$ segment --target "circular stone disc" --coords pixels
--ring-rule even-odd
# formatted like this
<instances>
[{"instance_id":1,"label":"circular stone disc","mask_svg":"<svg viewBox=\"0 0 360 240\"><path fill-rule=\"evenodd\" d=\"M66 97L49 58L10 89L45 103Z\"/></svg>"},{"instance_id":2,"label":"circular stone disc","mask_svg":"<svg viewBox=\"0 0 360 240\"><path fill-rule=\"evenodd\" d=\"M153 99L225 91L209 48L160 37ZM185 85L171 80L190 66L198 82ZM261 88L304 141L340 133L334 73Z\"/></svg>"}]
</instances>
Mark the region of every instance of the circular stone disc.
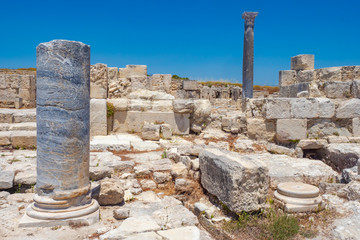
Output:
<instances>
[{"instance_id":1,"label":"circular stone disc","mask_svg":"<svg viewBox=\"0 0 360 240\"><path fill-rule=\"evenodd\" d=\"M297 198L285 196L275 191L274 193L274 197L279 200L287 204L300 205L305 205L303 206L312 205L310 206L319 204L322 202L322 198L321 196L310 198Z\"/></svg>"},{"instance_id":2,"label":"circular stone disc","mask_svg":"<svg viewBox=\"0 0 360 240\"><path fill-rule=\"evenodd\" d=\"M299 182L284 182L277 185L277 191L281 194L289 197L302 198L313 198L319 196L319 188L316 188L318 187L312 185Z\"/></svg>"}]
</instances>

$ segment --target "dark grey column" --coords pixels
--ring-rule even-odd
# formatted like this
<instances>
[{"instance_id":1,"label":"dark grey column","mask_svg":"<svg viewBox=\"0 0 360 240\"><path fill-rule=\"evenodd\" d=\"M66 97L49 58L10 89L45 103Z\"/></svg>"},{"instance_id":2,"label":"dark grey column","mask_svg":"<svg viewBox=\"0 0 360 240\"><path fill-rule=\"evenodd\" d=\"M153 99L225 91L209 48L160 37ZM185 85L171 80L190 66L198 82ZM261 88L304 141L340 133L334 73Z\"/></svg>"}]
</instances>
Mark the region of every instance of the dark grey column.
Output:
<instances>
[{"instance_id":1,"label":"dark grey column","mask_svg":"<svg viewBox=\"0 0 360 240\"><path fill-rule=\"evenodd\" d=\"M98 203L91 199L89 177L89 134L90 124L89 120L90 108L90 47L80 42L61 40L55 40L50 42L40 44L37 48L37 125L37 181L35 191L34 203L27 213L30 217L41 219L63 219L83 216L98 210Z\"/></svg>"},{"instance_id":2,"label":"dark grey column","mask_svg":"<svg viewBox=\"0 0 360 240\"><path fill-rule=\"evenodd\" d=\"M255 18L258 14L258 12L244 12L241 17L245 19L245 21L244 42L243 55L243 87L242 98L244 99L253 97L253 70L254 48L254 24Z\"/></svg>"}]
</instances>

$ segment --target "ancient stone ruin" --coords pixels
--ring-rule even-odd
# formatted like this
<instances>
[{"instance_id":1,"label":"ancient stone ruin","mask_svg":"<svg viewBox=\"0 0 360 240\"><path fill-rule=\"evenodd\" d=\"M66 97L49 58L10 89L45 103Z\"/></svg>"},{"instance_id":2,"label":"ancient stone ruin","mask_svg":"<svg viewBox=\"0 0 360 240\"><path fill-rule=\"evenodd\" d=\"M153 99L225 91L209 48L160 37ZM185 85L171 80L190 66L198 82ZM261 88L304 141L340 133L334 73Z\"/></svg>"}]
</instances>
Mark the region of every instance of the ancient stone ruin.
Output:
<instances>
[{"instance_id":1,"label":"ancient stone ruin","mask_svg":"<svg viewBox=\"0 0 360 240\"><path fill-rule=\"evenodd\" d=\"M279 93L252 93L252 71L244 73L248 83L246 90L235 84L214 85L193 80L173 78L172 74L154 74L149 77L147 65L128 65L124 68L112 67L99 63L90 66L90 47L84 43L61 40L55 40L37 46L37 70L1 70L0 75L0 190L0 210L1 222L0 235L2 239L26 238L45 239L51 236L62 239L180 239L233 239L240 236L244 239L258 239L263 235L275 240L278 232L290 228L296 230L284 239L312 237L319 239L352 239L359 234L360 190L358 163L360 156L360 103L359 96L360 66L350 66L315 69L314 54L299 55L291 58L291 69L279 73ZM249 41L251 51L255 13L246 13L245 17ZM244 69L252 69L252 54L250 50Z\"/></svg>"}]
</instances>

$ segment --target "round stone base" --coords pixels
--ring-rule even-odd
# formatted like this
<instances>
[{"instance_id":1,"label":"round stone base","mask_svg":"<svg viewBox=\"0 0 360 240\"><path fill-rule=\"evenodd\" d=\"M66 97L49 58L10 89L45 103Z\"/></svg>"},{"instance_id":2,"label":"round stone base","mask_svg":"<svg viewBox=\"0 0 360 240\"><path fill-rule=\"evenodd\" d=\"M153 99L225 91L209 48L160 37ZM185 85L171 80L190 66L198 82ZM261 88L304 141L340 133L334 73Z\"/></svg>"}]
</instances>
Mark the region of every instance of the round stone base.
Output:
<instances>
[{"instance_id":1,"label":"round stone base","mask_svg":"<svg viewBox=\"0 0 360 240\"><path fill-rule=\"evenodd\" d=\"M36 203L32 203L27 209L26 213L29 217L37 219L48 220L57 220L75 218L84 216L92 213L98 210L99 209L99 205L97 201L93 199L92 199L90 203L82 206L66 208L67 209L46 209L40 208L36 206Z\"/></svg>"},{"instance_id":2,"label":"round stone base","mask_svg":"<svg viewBox=\"0 0 360 240\"><path fill-rule=\"evenodd\" d=\"M318 211L322 209L322 198L319 194L319 189L315 186L307 184L296 182L286 182L284 183L280 183L277 187L277 191L274 191L275 203L279 205L287 212L295 213L298 212L309 212Z\"/></svg>"}]
</instances>

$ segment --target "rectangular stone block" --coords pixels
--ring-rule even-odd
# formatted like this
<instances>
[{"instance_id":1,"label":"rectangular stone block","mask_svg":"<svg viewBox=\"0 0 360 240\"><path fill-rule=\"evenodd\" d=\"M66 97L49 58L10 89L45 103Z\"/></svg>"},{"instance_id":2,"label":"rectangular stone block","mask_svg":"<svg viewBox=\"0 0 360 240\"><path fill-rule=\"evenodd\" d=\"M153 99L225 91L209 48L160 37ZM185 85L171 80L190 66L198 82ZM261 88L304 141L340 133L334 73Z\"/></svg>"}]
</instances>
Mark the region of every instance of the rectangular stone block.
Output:
<instances>
[{"instance_id":1,"label":"rectangular stone block","mask_svg":"<svg viewBox=\"0 0 360 240\"><path fill-rule=\"evenodd\" d=\"M315 71L317 80L322 82L331 81L341 81L341 67L331 67L327 68L317 69Z\"/></svg>"},{"instance_id":2,"label":"rectangular stone block","mask_svg":"<svg viewBox=\"0 0 360 240\"><path fill-rule=\"evenodd\" d=\"M324 89L326 97L331 98L350 98L351 96L351 82L347 82L336 81L332 82L325 82L325 86Z\"/></svg>"},{"instance_id":3,"label":"rectangular stone block","mask_svg":"<svg viewBox=\"0 0 360 240\"><path fill-rule=\"evenodd\" d=\"M183 84L182 86L184 90L187 90L194 91L198 90L198 82L194 80L185 80L182 82Z\"/></svg>"},{"instance_id":4,"label":"rectangular stone block","mask_svg":"<svg viewBox=\"0 0 360 240\"><path fill-rule=\"evenodd\" d=\"M291 114L291 101L293 101L293 99L287 98L279 98L277 99L268 99L267 104L266 102L265 109L266 119L275 119L290 118Z\"/></svg>"},{"instance_id":5,"label":"rectangular stone block","mask_svg":"<svg viewBox=\"0 0 360 240\"><path fill-rule=\"evenodd\" d=\"M148 79L149 89L153 91L163 91L167 93L171 92L170 91L172 75L170 74L154 74Z\"/></svg>"},{"instance_id":6,"label":"rectangular stone block","mask_svg":"<svg viewBox=\"0 0 360 240\"><path fill-rule=\"evenodd\" d=\"M9 109L0 109L0 123L13 123L13 111Z\"/></svg>"},{"instance_id":7,"label":"rectangular stone block","mask_svg":"<svg viewBox=\"0 0 360 240\"><path fill-rule=\"evenodd\" d=\"M91 65L90 70L90 96L91 98L100 99L105 99L107 98L108 84L108 69L106 64L98 63L94 65Z\"/></svg>"},{"instance_id":8,"label":"rectangular stone block","mask_svg":"<svg viewBox=\"0 0 360 240\"><path fill-rule=\"evenodd\" d=\"M0 73L0 89L4 89L7 88L6 79L6 75L4 73Z\"/></svg>"},{"instance_id":9,"label":"rectangular stone block","mask_svg":"<svg viewBox=\"0 0 360 240\"><path fill-rule=\"evenodd\" d=\"M354 118L353 117L352 122L353 136L356 137L360 137L360 118L358 117L359 118Z\"/></svg>"},{"instance_id":10,"label":"rectangular stone block","mask_svg":"<svg viewBox=\"0 0 360 240\"><path fill-rule=\"evenodd\" d=\"M114 117L114 128L113 128L115 132L141 132L142 127L144 122L160 124L169 124L173 130L173 134L182 135L189 134L190 124L190 114L186 113L185 114L169 112L157 112L151 111L147 112L137 111L124 111L120 112L115 112Z\"/></svg>"},{"instance_id":11,"label":"rectangular stone block","mask_svg":"<svg viewBox=\"0 0 360 240\"><path fill-rule=\"evenodd\" d=\"M14 148L32 148L36 147L36 131L14 131L12 132L11 133L11 143Z\"/></svg>"},{"instance_id":12,"label":"rectangular stone block","mask_svg":"<svg viewBox=\"0 0 360 240\"><path fill-rule=\"evenodd\" d=\"M95 99L106 99L107 97L107 90L104 88L102 86L91 83L90 84L90 98Z\"/></svg>"},{"instance_id":13,"label":"rectangular stone block","mask_svg":"<svg viewBox=\"0 0 360 240\"><path fill-rule=\"evenodd\" d=\"M173 109L173 104L172 100L156 100L152 101L152 111L167 112L172 111Z\"/></svg>"},{"instance_id":14,"label":"rectangular stone block","mask_svg":"<svg viewBox=\"0 0 360 240\"><path fill-rule=\"evenodd\" d=\"M132 99L130 99L129 102L128 109L131 111L147 111L151 110L152 106L152 104L150 100Z\"/></svg>"},{"instance_id":15,"label":"rectangular stone block","mask_svg":"<svg viewBox=\"0 0 360 240\"><path fill-rule=\"evenodd\" d=\"M13 121L14 123L29 122L36 122L36 109L23 109L19 110L15 110L13 114Z\"/></svg>"},{"instance_id":16,"label":"rectangular stone block","mask_svg":"<svg viewBox=\"0 0 360 240\"><path fill-rule=\"evenodd\" d=\"M285 70L283 71L279 71L279 86L288 86L296 83L296 71L294 70Z\"/></svg>"},{"instance_id":17,"label":"rectangular stone block","mask_svg":"<svg viewBox=\"0 0 360 240\"><path fill-rule=\"evenodd\" d=\"M18 97L19 97L25 100L31 100L32 98L31 89L24 89L20 88L19 91Z\"/></svg>"},{"instance_id":18,"label":"rectangular stone block","mask_svg":"<svg viewBox=\"0 0 360 240\"><path fill-rule=\"evenodd\" d=\"M128 110L129 100L126 98L119 98L115 99L107 99L107 102L112 104L114 107L114 111L126 111Z\"/></svg>"},{"instance_id":19,"label":"rectangular stone block","mask_svg":"<svg viewBox=\"0 0 360 240\"><path fill-rule=\"evenodd\" d=\"M207 149L200 152L199 159L201 175L201 184L208 192L215 196L232 211L238 213L245 211L255 211L265 207L267 193L269 186L268 168L266 166L263 162L256 159L251 159L246 156L233 152L216 149Z\"/></svg>"},{"instance_id":20,"label":"rectangular stone block","mask_svg":"<svg viewBox=\"0 0 360 240\"><path fill-rule=\"evenodd\" d=\"M351 89L351 93L353 98L360 98L360 80L354 80L352 83Z\"/></svg>"},{"instance_id":21,"label":"rectangular stone block","mask_svg":"<svg viewBox=\"0 0 360 240\"><path fill-rule=\"evenodd\" d=\"M329 99L325 98L316 98L317 102L318 102L319 112L319 118L332 118L335 114L335 106L334 102Z\"/></svg>"},{"instance_id":22,"label":"rectangular stone block","mask_svg":"<svg viewBox=\"0 0 360 240\"><path fill-rule=\"evenodd\" d=\"M292 57L291 58L291 70L310 70L314 69L314 55L308 54L301 54L303 55L299 55Z\"/></svg>"},{"instance_id":23,"label":"rectangular stone block","mask_svg":"<svg viewBox=\"0 0 360 240\"><path fill-rule=\"evenodd\" d=\"M307 120L305 119L278 119L276 125L276 137L278 141L284 142L294 140L299 140L307 138Z\"/></svg>"},{"instance_id":24,"label":"rectangular stone block","mask_svg":"<svg viewBox=\"0 0 360 240\"><path fill-rule=\"evenodd\" d=\"M102 136L107 135L107 107L106 100L104 99L91 99L90 102L90 136L94 136L98 135Z\"/></svg>"},{"instance_id":25,"label":"rectangular stone block","mask_svg":"<svg viewBox=\"0 0 360 240\"><path fill-rule=\"evenodd\" d=\"M147 77L145 76L135 76L131 77L131 90L133 91L146 89L147 87Z\"/></svg>"},{"instance_id":26,"label":"rectangular stone block","mask_svg":"<svg viewBox=\"0 0 360 240\"><path fill-rule=\"evenodd\" d=\"M6 146L11 144L11 140L10 133L12 132L6 131L0 131L0 146Z\"/></svg>"},{"instance_id":27,"label":"rectangular stone block","mask_svg":"<svg viewBox=\"0 0 360 240\"><path fill-rule=\"evenodd\" d=\"M127 78L135 76L141 76L146 77L147 75L147 66L145 65L126 65L126 68L119 68L119 78Z\"/></svg>"},{"instance_id":28,"label":"rectangular stone block","mask_svg":"<svg viewBox=\"0 0 360 240\"><path fill-rule=\"evenodd\" d=\"M191 113L193 111L194 107L194 101L191 99L174 99L173 102L173 108L174 112L179 113Z\"/></svg>"},{"instance_id":29,"label":"rectangular stone block","mask_svg":"<svg viewBox=\"0 0 360 240\"><path fill-rule=\"evenodd\" d=\"M20 88L26 89L24 88L31 89L32 87L32 80L33 76L29 75L21 75L19 87Z\"/></svg>"},{"instance_id":30,"label":"rectangular stone block","mask_svg":"<svg viewBox=\"0 0 360 240\"><path fill-rule=\"evenodd\" d=\"M313 70L301 70L303 71L298 71L296 78L296 82L299 83L306 82L310 82L314 80L315 78L315 71Z\"/></svg>"},{"instance_id":31,"label":"rectangular stone block","mask_svg":"<svg viewBox=\"0 0 360 240\"><path fill-rule=\"evenodd\" d=\"M317 118L319 115L319 109L318 102L316 99L310 98L299 98L292 101L291 102L291 117L294 118L301 118L299 119L308 118Z\"/></svg>"},{"instance_id":32,"label":"rectangular stone block","mask_svg":"<svg viewBox=\"0 0 360 240\"><path fill-rule=\"evenodd\" d=\"M276 127L274 121L264 120L266 119L260 118L247 118L247 133L250 139L263 140L271 141L274 139L276 132Z\"/></svg>"},{"instance_id":33,"label":"rectangular stone block","mask_svg":"<svg viewBox=\"0 0 360 240\"><path fill-rule=\"evenodd\" d=\"M360 99L359 99L355 98L357 99L353 99L342 101L339 104L339 105L336 110L336 118L351 118L360 117L360 110L359 112L360 106Z\"/></svg>"},{"instance_id":34,"label":"rectangular stone block","mask_svg":"<svg viewBox=\"0 0 360 240\"><path fill-rule=\"evenodd\" d=\"M350 81L354 80L354 74L355 66L345 66L341 67L341 80L344 81Z\"/></svg>"}]
</instances>

